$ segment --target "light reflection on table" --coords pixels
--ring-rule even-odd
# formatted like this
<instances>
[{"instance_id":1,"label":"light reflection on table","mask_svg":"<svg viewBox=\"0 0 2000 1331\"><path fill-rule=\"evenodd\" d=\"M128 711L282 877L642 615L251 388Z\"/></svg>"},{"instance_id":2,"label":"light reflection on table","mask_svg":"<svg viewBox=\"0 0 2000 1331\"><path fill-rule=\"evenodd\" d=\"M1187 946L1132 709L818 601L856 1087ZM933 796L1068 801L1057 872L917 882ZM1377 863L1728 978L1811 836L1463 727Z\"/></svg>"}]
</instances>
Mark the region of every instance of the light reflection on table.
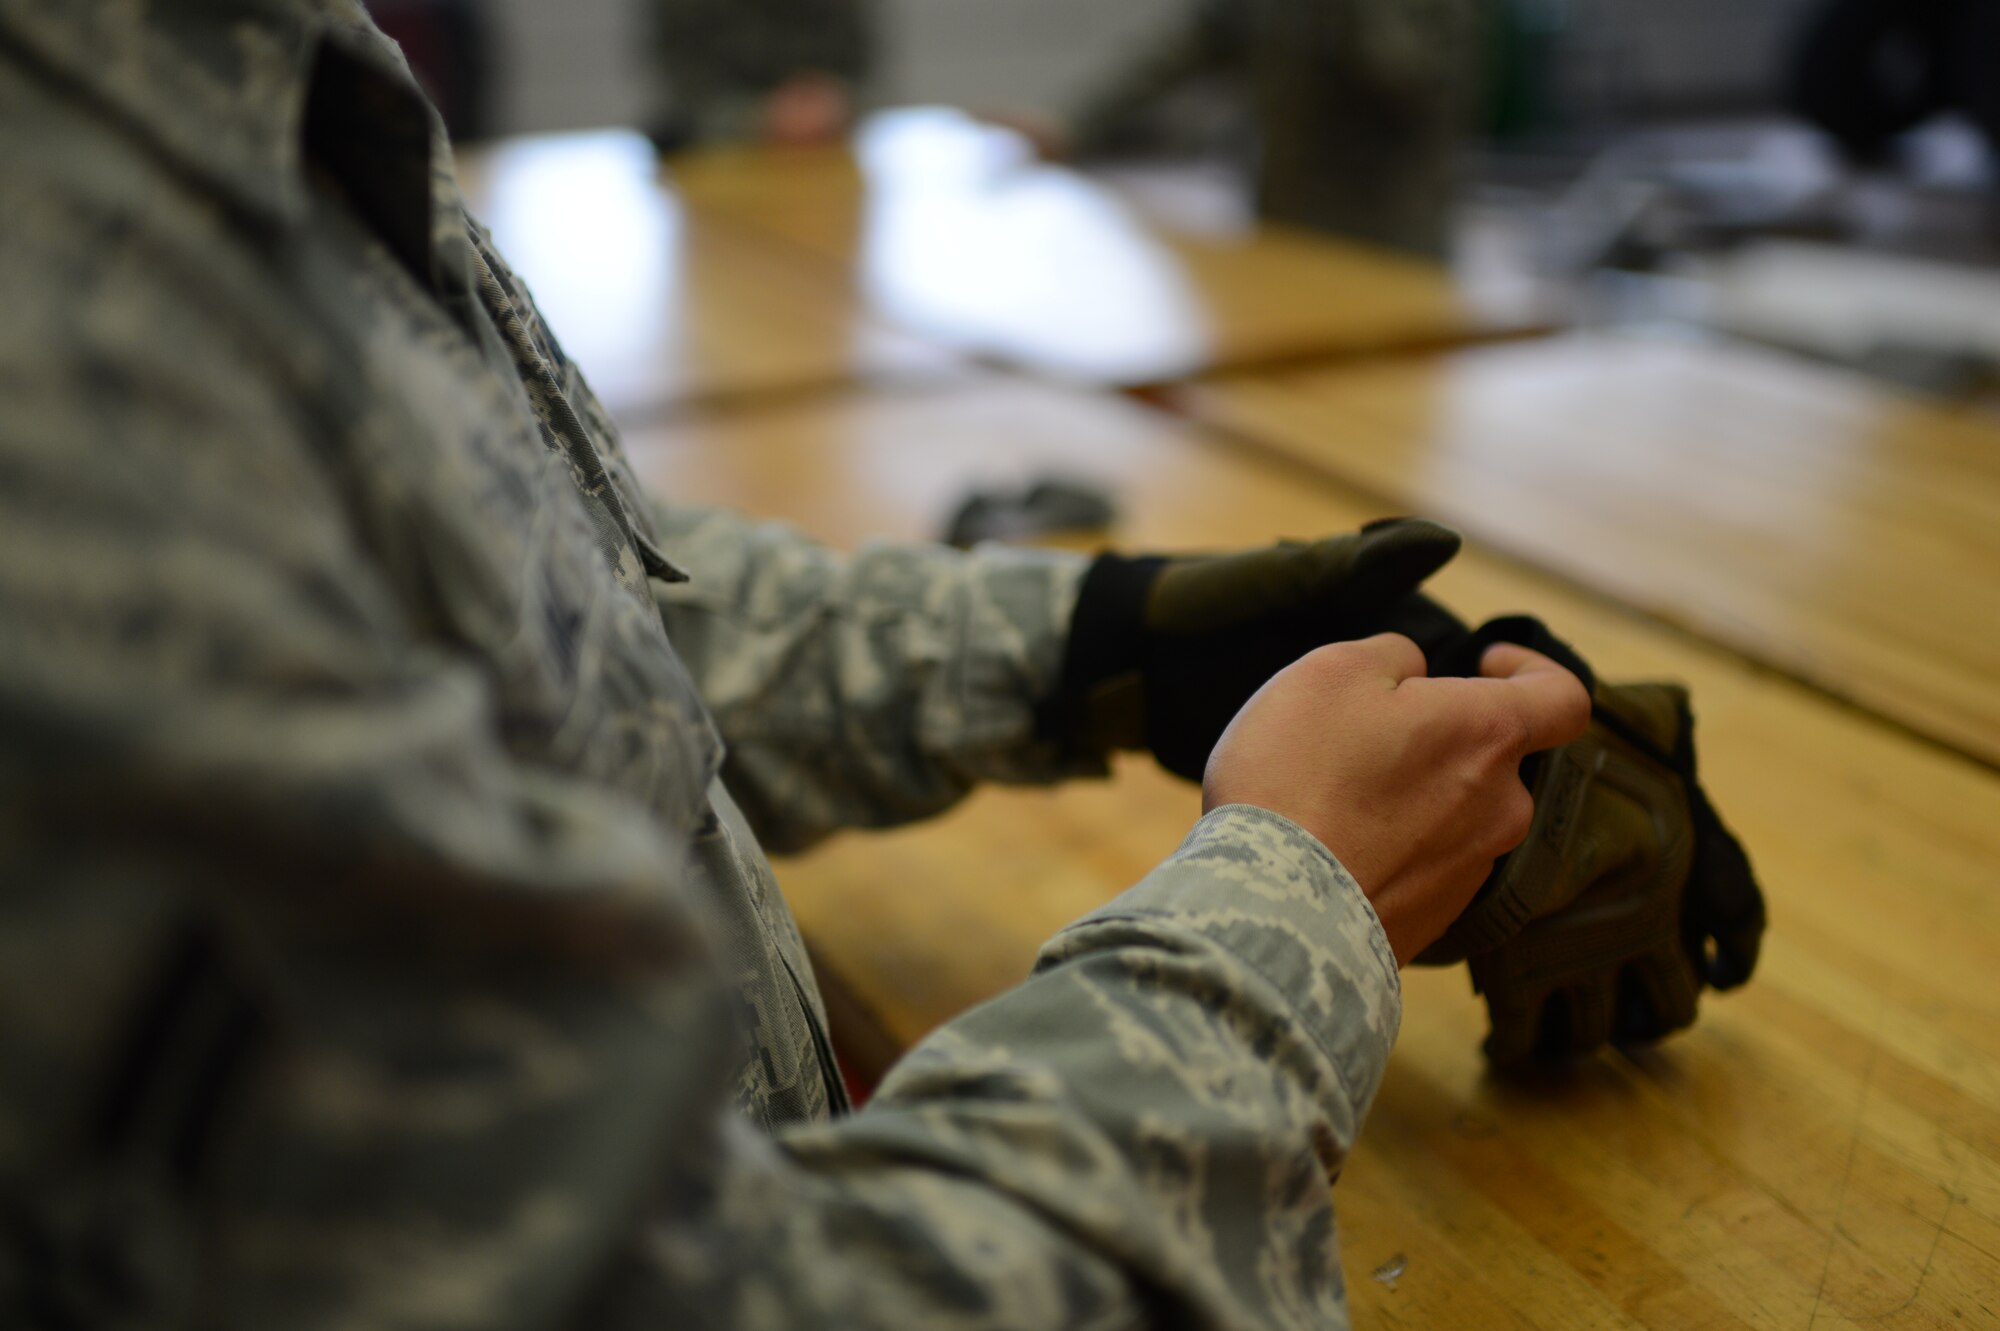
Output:
<instances>
[{"instance_id":1,"label":"light reflection on table","mask_svg":"<svg viewBox=\"0 0 2000 1331\"><path fill-rule=\"evenodd\" d=\"M1113 382L1177 377L1208 362L1212 352L1203 309L1175 259L1110 192L1076 174L1037 163L1020 136L942 109L914 109L878 117L863 129L856 150L867 183L860 258L861 284L874 305L894 321L968 350L1085 380Z\"/></svg>"},{"instance_id":2,"label":"light reflection on table","mask_svg":"<svg viewBox=\"0 0 2000 1331\"><path fill-rule=\"evenodd\" d=\"M1125 384L1165 381L1198 370L1310 357L1338 357L1455 343L1532 327L1540 312L1473 301L1441 267L1390 252L1278 226L1190 227L1150 215L1100 179L1036 160L1021 136L947 109L907 108L879 114L863 126L854 149L782 154L735 149L694 155L674 163L673 178L693 213L725 219L806 252L844 274L883 317L962 350L1070 379Z\"/></svg>"},{"instance_id":3,"label":"light reflection on table","mask_svg":"<svg viewBox=\"0 0 2000 1331\"><path fill-rule=\"evenodd\" d=\"M636 132L609 130L511 140L461 153L457 173L469 207L492 231L503 255L527 283L557 336L613 413L637 418L686 399L794 390L861 380L938 376L956 365L952 356L868 319L844 281L742 226L694 211L661 179L650 144Z\"/></svg>"}]
</instances>

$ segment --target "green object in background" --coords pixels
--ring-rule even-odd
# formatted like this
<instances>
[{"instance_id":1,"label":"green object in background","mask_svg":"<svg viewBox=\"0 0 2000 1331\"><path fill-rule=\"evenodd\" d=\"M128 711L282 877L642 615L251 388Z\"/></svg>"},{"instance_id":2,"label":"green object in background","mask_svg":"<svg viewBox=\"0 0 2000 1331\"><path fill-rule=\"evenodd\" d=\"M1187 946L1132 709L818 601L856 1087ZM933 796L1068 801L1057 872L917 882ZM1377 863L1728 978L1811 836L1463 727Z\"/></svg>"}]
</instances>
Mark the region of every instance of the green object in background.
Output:
<instances>
[{"instance_id":1,"label":"green object in background","mask_svg":"<svg viewBox=\"0 0 2000 1331\"><path fill-rule=\"evenodd\" d=\"M1556 53L1571 24L1566 5L1559 0L1505 0L1497 8L1495 21L1490 25L1487 130L1498 141L1516 141L1531 138L1560 127L1563 117L1556 85Z\"/></svg>"}]
</instances>

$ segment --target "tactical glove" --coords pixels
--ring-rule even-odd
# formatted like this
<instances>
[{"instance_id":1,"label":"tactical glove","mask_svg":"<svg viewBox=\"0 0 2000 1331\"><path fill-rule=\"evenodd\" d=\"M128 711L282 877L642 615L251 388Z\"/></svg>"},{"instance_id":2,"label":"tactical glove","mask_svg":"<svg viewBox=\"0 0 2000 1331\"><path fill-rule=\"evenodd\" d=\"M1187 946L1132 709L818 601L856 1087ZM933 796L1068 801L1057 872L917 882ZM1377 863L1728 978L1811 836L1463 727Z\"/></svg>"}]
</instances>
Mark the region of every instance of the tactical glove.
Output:
<instances>
[{"instance_id":1,"label":"tactical glove","mask_svg":"<svg viewBox=\"0 0 2000 1331\"><path fill-rule=\"evenodd\" d=\"M1459 537L1447 528L1420 519L1383 519L1351 534L1310 543L1288 542L1243 553L1175 557L1102 555L1092 564L1080 589L1059 689L1041 711L1041 732L1078 752L1149 748L1164 768L1199 782L1210 751L1240 707L1275 673L1320 645L1374 633L1367 625L1401 602L1458 551Z\"/></svg>"},{"instance_id":2,"label":"tactical glove","mask_svg":"<svg viewBox=\"0 0 2000 1331\"><path fill-rule=\"evenodd\" d=\"M1593 690L1593 723L1582 738L1560 749L1529 757L1522 772L1536 803L1531 829L1523 844L1499 862L1470 905L1415 964L1442 965L1468 959L1475 988L1487 998L1492 1030L1484 1048L1495 1064L1587 1054L1608 1042L1650 1042L1693 1023L1701 987L1734 988L1753 971L1767 916L1745 853L1717 816L1697 778L1687 693L1675 684L1604 685L1570 647L1532 618L1496 620L1469 635L1433 603L1415 596L1376 625L1413 633L1436 674L1475 675L1484 649L1494 641L1518 642L1564 662Z\"/></svg>"}]
</instances>

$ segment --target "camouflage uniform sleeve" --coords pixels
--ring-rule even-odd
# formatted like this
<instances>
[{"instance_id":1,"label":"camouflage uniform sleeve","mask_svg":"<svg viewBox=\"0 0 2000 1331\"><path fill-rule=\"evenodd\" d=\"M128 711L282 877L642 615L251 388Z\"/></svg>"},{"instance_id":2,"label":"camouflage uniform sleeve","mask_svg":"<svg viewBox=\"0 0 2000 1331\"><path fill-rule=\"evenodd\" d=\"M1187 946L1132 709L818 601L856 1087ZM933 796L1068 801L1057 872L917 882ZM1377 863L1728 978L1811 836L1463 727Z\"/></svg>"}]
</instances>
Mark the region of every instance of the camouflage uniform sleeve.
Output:
<instances>
[{"instance_id":1,"label":"camouflage uniform sleeve","mask_svg":"<svg viewBox=\"0 0 2000 1331\"><path fill-rule=\"evenodd\" d=\"M1273 813L1232 805L1205 816L1179 850L1136 887L1050 941L1027 983L940 1029L901 1062L866 1109L847 1119L758 1139L730 1128L682 1153L668 1193L683 1203L654 1217L598 1296L605 1326L673 1325L747 1331L786 1327L1345 1327L1347 1318L1331 1191L1375 1092L1401 1016L1396 967L1378 923L1354 882L1311 836Z\"/></svg>"},{"instance_id":2,"label":"camouflage uniform sleeve","mask_svg":"<svg viewBox=\"0 0 2000 1331\"><path fill-rule=\"evenodd\" d=\"M793 850L840 826L886 826L941 811L981 780L1042 781L1103 767L1079 763L1034 738L1034 708L1054 687L1086 558L1077 554L990 546L964 553L937 546L869 545L850 555L837 554L787 527L712 508L659 506L655 515L662 546L692 574L688 583L656 586L672 640L714 714L730 752L724 776L767 848Z\"/></svg>"}]
</instances>

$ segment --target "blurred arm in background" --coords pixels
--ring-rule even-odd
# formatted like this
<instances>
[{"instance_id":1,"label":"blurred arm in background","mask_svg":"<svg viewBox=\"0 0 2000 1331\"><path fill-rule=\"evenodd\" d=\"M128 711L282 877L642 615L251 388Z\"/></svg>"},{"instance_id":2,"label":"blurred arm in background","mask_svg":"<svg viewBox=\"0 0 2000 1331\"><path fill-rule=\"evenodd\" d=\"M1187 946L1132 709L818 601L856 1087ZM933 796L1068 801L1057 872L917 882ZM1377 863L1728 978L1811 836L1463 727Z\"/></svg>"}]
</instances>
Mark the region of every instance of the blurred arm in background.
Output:
<instances>
[{"instance_id":1,"label":"blurred arm in background","mask_svg":"<svg viewBox=\"0 0 2000 1331\"><path fill-rule=\"evenodd\" d=\"M846 131L862 101L876 61L876 21L871 0L649 0L646 6L655 67L662 86L662 105L649 131L663 152L715 141L747 140L797 144L830 141Z\"/></svg>"},{"instance_id":2,"label":"blurred arm in background","mask_svg":"<svg viewBox=\"0 0 2000 1331\"><path fill-rule=\"evenodd\" d=\"M1201 0L1182 25L1089 97L1072 121L1078 156L1116 155L1159 146L1162 108L1174 94L1201 82L1214 82L1240 103L1251 124L1257 210L1262 217L1425 254L1442 256L1447 244L1458 154L1472 126L1482 91L1488 0L1339 0L1311 5L1287 0Z\"/></svg>"}]
</instances>

